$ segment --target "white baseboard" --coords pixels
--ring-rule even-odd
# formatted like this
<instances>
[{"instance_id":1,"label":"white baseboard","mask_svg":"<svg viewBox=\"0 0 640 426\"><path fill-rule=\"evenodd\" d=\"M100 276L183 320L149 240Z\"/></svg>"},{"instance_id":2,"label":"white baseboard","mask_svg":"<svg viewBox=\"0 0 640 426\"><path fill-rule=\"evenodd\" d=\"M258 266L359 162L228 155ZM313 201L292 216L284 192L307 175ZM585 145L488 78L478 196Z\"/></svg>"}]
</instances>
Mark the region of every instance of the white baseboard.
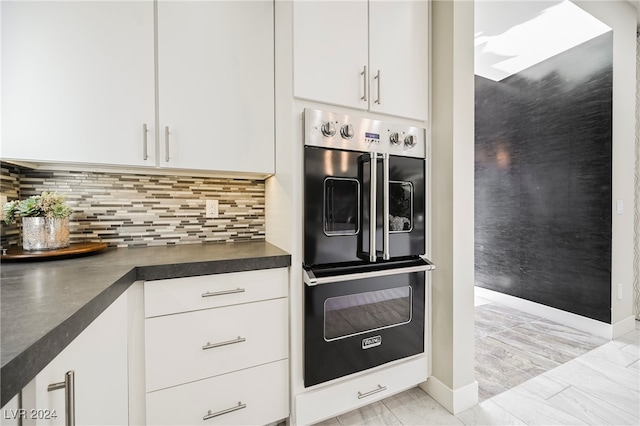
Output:
<instances>
[{"instance_id":1,"label":"white baseboard","mask_svg":"<svg viewBox=\"0 0 640 426\"><path fill-rule=\"evenodd\" d=\"M626 334L635 329L636 321L635 317L632 315L622 320L617 322L612 325L612 339L616 339Z\"/></svg>"},{"instance_id":2,"label":"white baseboard","mask_svg":"<svg viewBox=\"0 0 640 426\"><path fill-rule=\"evenodd\" d=\"M450 388L435 377L431 375L426 382L420 384L419 386L441 405L450 412L455 415L478 404L478 385L477 380L471 383L455 390Z\"/></svg>"},{"instance_id":3,"label":"white baseboard","mask_svg":"<svg viewBox=\"0 0 640 426\"><path fill-rule=\"evenodd\" d=\"M475 286L475 295L479 297L517 309L530 314L545 318L576 329L608 339L614 339L634 330L635 326L634 317L630 316L614 324L610 324L537 303L477 286Z\"/></svg>"}]
</instances>

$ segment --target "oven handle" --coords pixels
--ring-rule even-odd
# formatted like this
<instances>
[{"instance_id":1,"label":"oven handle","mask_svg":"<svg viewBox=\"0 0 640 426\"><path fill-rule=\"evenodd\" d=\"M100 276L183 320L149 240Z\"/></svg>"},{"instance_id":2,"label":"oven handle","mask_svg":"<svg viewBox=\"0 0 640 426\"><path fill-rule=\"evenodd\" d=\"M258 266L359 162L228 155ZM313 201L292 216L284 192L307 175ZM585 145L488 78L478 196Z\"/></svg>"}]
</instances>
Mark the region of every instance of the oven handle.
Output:
<instances>
[{"instance_id":1,"label":"oven handle","mask_svg":"<svg viewBox=\"0 0 640 426\"><path fill-rule=\"evenodd\" d=\"M383 260L390 260L390 231L389 208L390 187L389 170L389 154L384 152L383 157Z\"/></svg>"},{"instance_id":2,"label":"oven handle","mask_svg":"<svg viewBox=\"0 0 640 426\"><path fill-rule=\"evenodd\" d=\"M376 221L377 217L376 205L377 203L377 162L378 154L374 152L370 152L370 189L369 212L369 261L373 263L377 261L376 237L377 225Z\"/></svg>"},{"instance_id":3,"label":"oven handle","mask_svg":"<svg viewBox=\"0 0 640 426\"><path fill-rule=\"evenodd\" d=\"M435 265L430 261L423 257L420 258L425 262L425 265L409 266L401 268L394 268L375 271L347 274L343 274L324 277L316 277L312 270L303 269L303 277L305 285L313 286L323 284L327 284L353 280L372 278L393 275L417 272L430 271L435 270Z\"/></svg>"}]
</instances>

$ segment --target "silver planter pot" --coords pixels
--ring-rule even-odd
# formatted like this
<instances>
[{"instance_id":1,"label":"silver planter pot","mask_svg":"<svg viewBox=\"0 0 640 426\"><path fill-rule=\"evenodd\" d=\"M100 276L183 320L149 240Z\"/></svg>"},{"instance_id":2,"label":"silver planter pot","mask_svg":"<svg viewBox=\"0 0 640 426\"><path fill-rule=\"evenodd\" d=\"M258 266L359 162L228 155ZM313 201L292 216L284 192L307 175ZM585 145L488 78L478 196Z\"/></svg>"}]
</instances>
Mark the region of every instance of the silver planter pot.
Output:
<instances>
[{"instance_id":1,"label":"silver planter pot","mask_svg":"<svg viewBox=\"0 0 640 426\"><path fill-rule=\"evenodd\" d=\"M69 229L69 218L62 219L56 218L32 217L22 217L22 228L23 250L53 250L70 246Z\"/></svg>"}]
</instances>

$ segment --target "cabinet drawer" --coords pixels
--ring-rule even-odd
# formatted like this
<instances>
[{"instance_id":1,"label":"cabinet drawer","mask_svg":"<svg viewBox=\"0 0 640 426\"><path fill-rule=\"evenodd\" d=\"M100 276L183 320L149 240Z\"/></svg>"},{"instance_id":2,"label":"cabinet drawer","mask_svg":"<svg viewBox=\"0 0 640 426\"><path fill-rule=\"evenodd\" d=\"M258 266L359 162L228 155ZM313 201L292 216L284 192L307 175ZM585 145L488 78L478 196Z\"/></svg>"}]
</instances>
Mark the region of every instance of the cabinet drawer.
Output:
<instances>
[{"instance_id":1,"label":"cabinet drawer","mask_svg":"<svg viewBox=\"0 0 640 426\"><path fill-rule=\"evenodd\" d=\"M145 319L146 363L146 390L151 391L168 387L286 358L288 357L288 306L286 297L266 301Z\"/></svg>"},{"instance_id":2,"label":"cabinet drawer","mask_svg":"<svg viewBox=\"0 0 640 426\"><path fill-rule=\"evenodd\" d=\"M155 392L148 393L146 397L146 417L148 425L264 425L288 417L288 362L283 360L252 368ZM205 420L209 414L217 415ZM244 404L244 408L240 408L239 403Z\"/></svg>"},{"instance_id":3,"label":"cabinet drawer","mask_svg":"<svg viewBox=\"0 0 640 426\"><path fill-rule=\"evenodd\" d=\"M302 425L312 424L374 402L417 385L427 379L428 373L428 362L426 356L420 356L410 360L348 380L325 386L295 396L296 415L295 424Z\"/></svg>"},{"instance_id":4,"label":"cabinet drawer","mask_svg":"<svg viewBox=\"0 0 640 426\"><path fill-rule=\"evenodd\" d=\"M287 268L278 268L250 271L152 281L148 281L144 283L145 299L145 318L163 315L237 304L280 297L287 297Z\"/></svg>"}]
</instances>

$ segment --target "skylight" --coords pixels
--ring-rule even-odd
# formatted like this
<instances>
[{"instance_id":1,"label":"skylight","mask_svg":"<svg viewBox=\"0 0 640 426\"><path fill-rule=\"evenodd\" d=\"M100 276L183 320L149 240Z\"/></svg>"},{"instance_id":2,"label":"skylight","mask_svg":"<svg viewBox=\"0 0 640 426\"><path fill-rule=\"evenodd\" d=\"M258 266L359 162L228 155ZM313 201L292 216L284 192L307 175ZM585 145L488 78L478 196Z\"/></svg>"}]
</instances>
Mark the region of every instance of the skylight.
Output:
<instances>
[{"instance_id":1,"label":"skylight","mask_svg":"<svg viewBox=\"0 0 640 426\"><path fill-rule=\"evenodd\" d=\"M475 74L495 81L499 81L611 30L612 29L568 0L542 1L488 1L484 0L475 2Z\"/></svg>"}]
</instances>

